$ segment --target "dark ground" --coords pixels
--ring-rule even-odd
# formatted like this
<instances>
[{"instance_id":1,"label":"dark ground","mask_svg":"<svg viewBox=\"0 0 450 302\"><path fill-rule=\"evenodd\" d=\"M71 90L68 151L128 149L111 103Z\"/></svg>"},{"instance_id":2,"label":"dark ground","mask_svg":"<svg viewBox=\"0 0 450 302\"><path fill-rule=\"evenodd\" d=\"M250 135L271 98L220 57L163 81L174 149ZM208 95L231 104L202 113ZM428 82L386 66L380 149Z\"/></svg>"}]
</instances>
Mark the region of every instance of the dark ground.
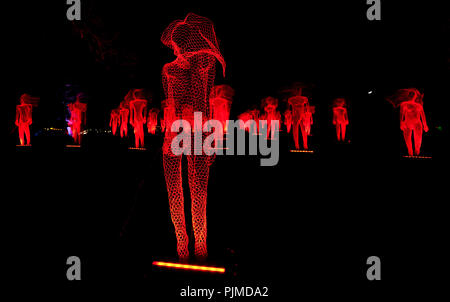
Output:
<instances>
[{"instance_id":1,"label":"dark ground","mask_svg":"<svg viewBox=\"0 0 450 302\"><path fill-rule=\"evenodd\" d=\"M412 289L422 291L429 285L439 286L446 259L445 238L447 221L444 209L444 180L439 152L433 153L433 160L407 160L400 157L400 152L368 152L355 139L349 144L330 143L326 147L313 137L311 144L316 154L288 153L291 137L282 132L280 161L276 167L260 167L258 157L244 156L218 157L211 169L208 202L208 240L210 255L209 264L226 266L227 274L223 276L198 273L182 273L162 271L151 267L152 260L176 260L176 244L169 213L158 137L146 137L147 151L132 151L115 136L86 137L82 149L65 149L64 144L70 140L58 137L35 139L32 149L20 148L11 151L10 157L14 163L7 186L11 193L4 205L6 229L8 265L12 265L11 281L49 284L66 287L68 291L118 284L122 287L143 285L149 295L177 296L182 288L188 285L201 287L242 286L268 286L274 298L313 294L319 297L371 295L382 297L395 293L400 297ZM77 254L82 260L82 285L65 282L66 258ZM382 260L382 283L375 284L366 280L366 258L377 254ZM424 143L431 143L432 139L426 137Z\"/></svg>"}]
</instances>

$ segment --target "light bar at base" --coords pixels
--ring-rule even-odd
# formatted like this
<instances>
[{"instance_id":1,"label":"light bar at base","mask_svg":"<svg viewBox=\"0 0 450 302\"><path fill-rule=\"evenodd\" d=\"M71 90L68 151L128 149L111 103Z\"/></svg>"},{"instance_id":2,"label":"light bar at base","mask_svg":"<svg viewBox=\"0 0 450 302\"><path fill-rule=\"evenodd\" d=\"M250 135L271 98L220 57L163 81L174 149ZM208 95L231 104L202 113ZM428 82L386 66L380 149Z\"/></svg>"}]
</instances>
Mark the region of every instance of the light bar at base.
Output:
<instances>
[{"instance_id":1,"label":"light bar at base","mask_svg":"<svg viewBox=\"0 0 450 302\"><path fill-rule=\"evenodd\" d=\"M130 150L135 150L146 151L146 148L131 147L127 148Z\"/></svg>"},{"instance_id":2,"label":"light bar at base","mask_svg":"<svg viewBox=\"0 0 450 302\"><path fill-rule=\"evenodd\" d=\"M156 266L172 268L178 269L191 270L209 272L221 273L225 273L225 268L215 267L204 266L175 263L156 261L155 260L152 264Z\"/></svg>"},{"instance_id":3,"label":"light bar at base","mask_svg":"<svg viewBox=\"0 0 450 302\"><path fill-rule=\"evenodd\" d=\"M314 153L314 151L310 150L290 150L290 152L295 153Z\"/></svg>"},{"instance_id":4,"label":"light bar at base","mask_svg":"<svg viewBox=\"0 0 450 302\"><path fill-rule=\"evenodd\" d=\"M432 157L424 156L403 156L404 158L419 159L432 159Z\"/></svg>"}]
</instances>

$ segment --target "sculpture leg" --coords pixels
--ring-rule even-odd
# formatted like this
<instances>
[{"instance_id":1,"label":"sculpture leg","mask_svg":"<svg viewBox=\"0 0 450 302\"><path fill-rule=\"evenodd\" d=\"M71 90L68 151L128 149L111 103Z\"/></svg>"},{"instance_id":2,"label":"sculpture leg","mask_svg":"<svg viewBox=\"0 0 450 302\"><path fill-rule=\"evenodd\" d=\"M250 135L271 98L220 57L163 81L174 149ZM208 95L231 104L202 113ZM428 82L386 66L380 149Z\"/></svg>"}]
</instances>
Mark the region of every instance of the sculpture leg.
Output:
<instances>
[{"instance_id":1,"label":"sculpture leg","mask_svg":"<svg viewBox=\"0 0 450 302\"><path fill-rule=\"evenodd\" d=\"M189 256L188 245L188 237L186 231L184 208L184 203L182 183L182 168L181 170L182 157L163 154L163 160L164 172L168 194L171 217L175 230L177 241L177 249L178 255L181 260L187 260Z\"/></svg>"},{"instance_id":2,"label":"sculpture leg","mask_svg":"<svg viewBox=\"0 0 450 302\"><path fill-rule=\"evenodd\" d=\"M19 133L20 145L24 145L24 131L23 127L25 127L21 124L20 123L18 127Z\"/></svg>"},{"instance_id":3,"label":"sculpture leg","mask_svg":"<svg viewBox=\"0 0 450 302\"><path fill-rule=\"evenodd\" d=\"M30 131L28 123L27 125L24 125L24 130L26 138L27 145L30 145Z\"/></svg>"},{"instance_id":4,"label":"sculpture leg","mask_svg":"<svg viewBox=\"0 0 450 302\"><path fill-rule=\"evenodd\" d=\"M307 136L308 136L307 132L303 123L300 124L300 125L302 136L303 142L303 146L306 151L308 149L307 140Z\"/></svg>"},{"instance_id":5,"label":"sculpture leg","mask_svg":"<svg viewBox=\"0 0 450 302\"><path fill-rule=\"evenodd\" d=\"M144 147L144 133L143 126L144 128L143 124L140 124L139 131L139 137L140 143L140 147Z\"/></svg>"},{"instance_id":6,"label":"sculpture leg","mask_svg":"<svg viewBox=\"0 0 450 302\"><path fill-rule=\"evenodd\" d=\"M414 132L414 147L415 155L419 155L422 141L423 129L421 124L417 124L419 125L416 125L413 132Z\"/></svg>"},{"instance_id":7,"label":"sculpture leg","mask_svg":"<svg viewBox=\"0 0 450 302\"><path fill-rule=\"evenodd\" d=\"M344 141L345 141L346 129L346 127L347 125L343 123L341 123L341 140Z\"/></svg>"},{"instance_id":8,"label":"sculpture leg","mask_svg":"<svg viewBox=\"0 0 450 302\"><path fill-rule=\"evenodd\" d=\"M300 149L299 144L299 123L294 123L293 126L293 132L295 147L297 150Z\"/></svg>"},{"instance_id":9,"label":"sculpture leg","mask_svg":"<svg viewBox=\"0 0 450 302\"><path fill-rule=\"evenodd\" d=\"M412 141L412 129L408 128L407 128L403 130L404 138L407 148L409 156L413 156Z\"/></svg>"},{"instance_id":10,"label":"sculpture leg","mask_svg":"<svg viewBox=\"0 0 450 302\"><path fill-rule=\"evenodd\" d=\"M188 168L189 184L191 196L191 201L192 221L195 239L195 256L203 259L207 257L207 246L206 242L207 234L206 208L207 200L207 189L209 173L209 158L205 155L193 155L188 157Z\"/></svg>"},{"instance_id":11,"label":"sculpture leg","mask_svg":"<svg viewBox=\"0 0 450 302\"><path fill-rule=\"evenodd\" d=\"M341 124L337 123L336 126L336 130L337 140L340 141L341 141Z\"/></svg>"}]
</instances>

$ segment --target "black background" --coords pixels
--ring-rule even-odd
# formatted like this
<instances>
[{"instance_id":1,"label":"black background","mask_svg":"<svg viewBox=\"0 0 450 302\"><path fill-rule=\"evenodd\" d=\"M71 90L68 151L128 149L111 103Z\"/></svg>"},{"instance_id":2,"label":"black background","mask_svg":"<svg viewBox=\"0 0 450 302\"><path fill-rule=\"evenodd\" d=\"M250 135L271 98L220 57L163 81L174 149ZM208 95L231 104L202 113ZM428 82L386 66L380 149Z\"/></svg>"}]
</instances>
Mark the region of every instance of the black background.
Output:
<instances>
[{"instance_id":1,"label":"black background","mask_svg":"<svg viewBox=\"0 0 450 302\"><path fill-rule=\"evenodd\" d=\"M365 1L298 1L265 3L221 2L214 3L135 1L112 3L108 1L82 1L82 20L104 35L118 34L113 48L118 52L117 61L96 61L95 56L66 19L66 4L21 3L5 8L6 37L4 106L5 114L7 193L3 206L6 260L9 280L16 284L44 284L49 291L61 288L70 294L86 289L93 290L139 286L150 296L176 297L183 286L261 285L270 287L272 297L301 297L307 294L330 298L336 296L364 300L368 298L436 293L443 283L446 269L445 230L447 226L444 204L448 170L443 165L446 154L445 139L448 135L448 14L443 5L406 1L382 1L382 21L367 21ZM290 153L292 137L281 133L280 163L274 167L259 167L259 157L219 157L211 169L208 203L208 241L212 263L224 265L233 273L221 276L161 272L151 267L152 260L176 258L175 239L169 215L165 185L161 165L160 136L146 137L147 152L130 151L126 148L132 142L105 135L88 135L81 150L67 150L63 146L71 140L65 137L33 136L33 150L17 149L17 131L13 129L15 104L23 92L42 97L39 107L34 113L33 132L45 127L63 127L58 118L64 113L57 93L65 83L77 84L89 95L88 128L107 128L110 110L116 107L130 88L145 87L153 91L153 105L158 106L163 97L160 76L161 66L175 57L160 43L160 34L171 21L183 18L189 11L213 19L227 67L225 79L218 71L215 83L227 83L237 90L232 110L232 119L268 95L279 96L279 89L297 80L315 84L309 93L317 111L312 131L311 146L315 155ZM406 160L401 157L406 151L398 123L398 113L384 98L396 89L416 87L425 93L424 106L430 131L424 135L422 155L432 156L433 160ZM334 97L346 97L350 105L349 144L337 144L328 106ZM82 281L76 284L66 281L66 258L77 254L82 260ZM382 261L382 282L368 282L365 276L367 256L378 255ZM123 65L131 56L136 64Z\"/></svg>"}]
</instances>

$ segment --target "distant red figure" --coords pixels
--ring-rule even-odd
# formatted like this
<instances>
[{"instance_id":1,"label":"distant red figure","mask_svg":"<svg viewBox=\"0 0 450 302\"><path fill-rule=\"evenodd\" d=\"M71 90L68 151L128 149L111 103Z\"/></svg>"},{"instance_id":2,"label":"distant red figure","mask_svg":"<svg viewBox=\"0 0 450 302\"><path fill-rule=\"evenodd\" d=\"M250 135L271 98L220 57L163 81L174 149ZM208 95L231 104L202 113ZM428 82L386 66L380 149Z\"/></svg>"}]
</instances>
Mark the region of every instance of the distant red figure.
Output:
<instances>
[{"instance_id":1,"label":"distant red figure","mask_svg":"<svg viewBox=\"0 0 450 302\"><path fill-rule=\"evenodd\" d=\"M416 88L410 88L408 89L399 89L395 95L388 98L389 101L396 107L400 106L400 128L403 132L409 156L419 155L422 142L423 131L428 132L429 128L428 128L423 107L423 95ZM414 151L412 144L412 135L414 132Z\"/></svg>"},{"instance_id":2,"label":"distant red figure","mask_svg":"<svg viewBox=\"0 0 450 302\"><path fill-rule=\"evenodd\" d=\"M334 124L336 128L337 140L340 141L345 141L345 138L346 128L349 123L348 119L348 115L346 105L346 100L343 98L338 98L333 101L333 126Z\"/></svg>"},{"instance_id":3,"label":"distant red figure","mask_svg":"<svg viewBox=\"0 0 450 302\"><path fill-rule=\"evenodd\" d=\"M251 114L249 110L246 111L242 113L238 116L238 119L242 121L244 124L248 122L248 121L253 119L253 115ZM242 123L240 126L241 129L244 129L244 125ZM245 128L246 131L249 132L250 132L250 130L249 128ZM256 129L253 130L256 131ZM254 133L256 133L255 131Z\"/></svg>"},{"instance_id":4,"label":"distant red figure","mask_svg":"<svg viewBox=\"0 0 450 302\"><path fill-rule=\"evenodd\" d=\"M127 136L128 132L129 109L129 102L128 102L124 100L120 104L119 110L120 120L120 135L122 138Z\"/></svg>"},{"instance_id":5,"label":"distant red figure","mask_svg":"<svg viewBox=\"0 0 450 302\"><path fill-rule=\"evenodd\" d=\"M29 128L32 123L32 110L33 106L37 106L39 98L33 97L27 94L22 94L20 98L20 104L16 106L16 113L15 124L18 128L19 133L20 145L24 145L31 146L30 135L30 128ZM26 139L26 145L25 142L25 137Z\"/></svg>"},{"instance_id":6,"label":"distant red figure","mask_svg":"<svg viewBox=\"0 0 450 302\"><path fill-rule=\"evenodd\" d=\"M146 118L147 100L139 97L137 94L140 90L134 90L134 99L130 101L130 124L134 127L135 141L135 148L144 147L144 131L143 126L146 122Z\"/></svg>"},{"instance_id":7,"label":"distant red figure","mask_svg":"<svg viewBox=\"0 0 450 302\"><path fill-rule=\"evenodd\" d=\"M118 124L119 126L120 120L120 109L116 109L118 108L111 110L110 121L109 125L112 129L113 136L114 135L116 135Z\"/></svg>"},{"instance_id":8,"label":"distant red figure","mask_svg":"<svg viewBox=\"0 0 450 302\"><path fill-rule=\"evenodd\" d=\"M177 20L171 23L164 31L161 39L162 43L173 50L176 57L174 61L164 65L162 72L162 81L168 101L165 108L164 117L166 128L163 146L163 162L171 215L177 239L177 249L180 259L187 260L189 256L184 210L184 201L182 183L182 158L173 154L170 147L173 139L177 134L171 132L171 123L175 119L183 119L192 122L194 112L201 112L204 118L211 119L210 94L214 83L216 59L222 64L225 74L225 62L219 50L213 24L209 19L190 13L182 20ZM195 255L199 258L207 258L207 246L206 241L207 233L206 210L209 167L213 160L202 151L202 155L188 155L188 175L191 198L192 223L195 239ZM204 139L206 134L202 133ZM195 152L200 150L191 150Z\"/></svg>"},{"instance_id":9,"label":"distant red figure","mask_svg":"<svg viewBox=\"0 0 450 302\"><path fill-rule=\"evenodd\" d=\"M240 114L238 117L239 120L243 121L244 124L242 124L240 126L241 129L246 131L250 133L250 129L249 127L245 127L244 125L246 123L251 120L255 121L255 126L252 131L251 133L255 135L258 133L259 123L259 119L260 113L258 109L250 109Z\"/></svg>"},{"instance_id":10,"label":"distant red figure","mask_svg":"<svg viewBox=\"0 0 450 302\"><path fill-rule=\"evenodd\" d=\"M288 99L288 104L292 113L292 123L294 140L296 149L300 149L298 137L299 135L298 129L300 125L303 141L303 148L307 150L308 149L307 138L310 134L311 126L313 124L312 115L314 112L314 107L309 105L308 97L302 96L294 96Z\"/></svg>"},{"instance_id":11,"label":"distant red figure","mask_svg":"<svg viewBox=\"0 0 450 302\"><path fill-rule=\"evenodd\" d=\"M75 102L68 104L69 112L70 110L71 116L69 121L69 125L72 130L72 136L76 144L81 144L81 131L83 126L86 125L86 118L87 104L80 102L81 98L82 98L82 94L78 94Z\"/></svg>"},{"instance_id":12,"label":"distant red figure","mask_svg":"<svg viewBox=\"0 0 450 302\"><path fill-rule=\"evenodd\" d=\"M288 109L288 110L285 111L284 115L284 119L286 127L287 133L290 133L292 126L292 111Z\"/></svg>"},{"instance_id":13,"label":"distant red figure","mask_svg":"<svg viewBox=\"0 0 450 302\"><path fill-rule=\"evenodd\" d=\"M148 112L147 123L148 133L153 134L157 133L156 132L156 128L158 123L158 115L160 110L157 108L151 108Z\"/></svg>"},{"instance_id":14,"label":"distant red figure","mask_svg":"<svg viewBox=\"0 0 450 302\"><path fill-rule=\"evenodd\" d=\"M277 112L278 103L278 99L269 96L269 97L264 98L261 103L261 107L263 108L264 112L259 119L262 120L266 120L267 122L267 137L269 137L269 132L271 132L271 121L276 121L280 122L281 116L280 112L278 110ZM274 135L273 130L271 134L273 138Z\"/></svg>"},{"instance_id":15,"label":"distant red figure","mask_svg":"<svg viewBox=\"0 0 450 302\"><path fill-rule=\"evenodd\" d=\"M173 122L176 121L175 109L173 100L168 99L161 102L161 108L163 113L162 115L161 122L161 126L162 132L169 131Z\"/></svg>"},{"instance_id":16,"label":"distant red figure","mask_svg":"<svg viewBox=\"0 0 450 302\"><path fill-rule=\"evenodd\" d=\"M221 122L223 127L224 133L228 132L227 131L227 120L229 120L231 106L233 99L235 93L233 88L228 85L215 85L211 92L210 99L210 106L212 113L212 118Z\"/></svg>"}]
</instances>

